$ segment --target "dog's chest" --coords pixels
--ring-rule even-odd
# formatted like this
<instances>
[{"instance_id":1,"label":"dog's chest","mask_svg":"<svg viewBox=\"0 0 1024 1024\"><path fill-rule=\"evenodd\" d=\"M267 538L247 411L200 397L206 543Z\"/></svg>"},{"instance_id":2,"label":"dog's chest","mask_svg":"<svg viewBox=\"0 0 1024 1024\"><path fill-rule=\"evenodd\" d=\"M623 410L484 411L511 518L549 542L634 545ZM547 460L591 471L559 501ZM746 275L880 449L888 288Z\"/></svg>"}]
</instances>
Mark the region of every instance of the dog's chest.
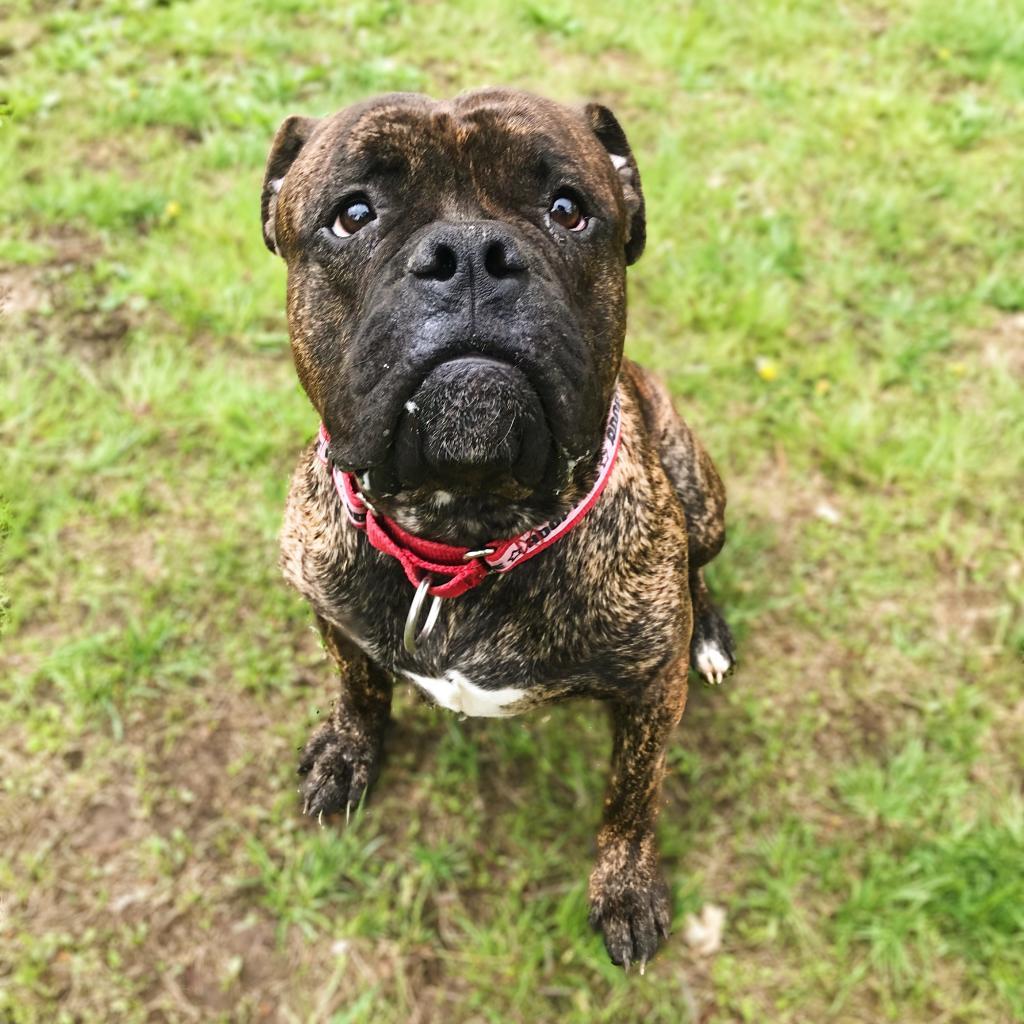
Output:
<instances>
[{"instance_id":1,"label":"dog's chest","mask_svg":"<svg viewBox=\"0 0 1024 1024\"><path fill-rule=\"evenodd\" d=\"M480 659L472 659L468 662L446 657L442 658L412 659L399 649L393 637L389 637L386 630L359 629L350 618L336 624L345 635L383 668L396 677L407 680L441 707L469 717L506 717L525 711L535 700L537 696L522 686L510 685L499 669L502 659L485 657L483 662L491 662L490 669L484 667Z\"/></svg>"}]
</instances>

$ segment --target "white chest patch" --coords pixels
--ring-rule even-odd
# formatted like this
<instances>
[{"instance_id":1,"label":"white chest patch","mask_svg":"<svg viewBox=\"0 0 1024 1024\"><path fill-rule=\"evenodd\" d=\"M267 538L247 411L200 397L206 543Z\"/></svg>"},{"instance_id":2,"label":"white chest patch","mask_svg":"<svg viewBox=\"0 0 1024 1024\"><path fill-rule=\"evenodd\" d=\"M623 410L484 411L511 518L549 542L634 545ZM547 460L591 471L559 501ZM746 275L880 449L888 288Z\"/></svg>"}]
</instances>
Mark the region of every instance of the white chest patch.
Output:
<instances>
[{"instance_id":1,"label":"white chest patch","mask_svg":"<svg viewBox=\"0 0 1024 1024\"><path fill-rule=\"evenodd\" d=\"M416 685L431 695L438 704L452 711L474 717L505 717L518 713L509 707L524 698L524 691L511 687L494 690L487 690L479 687L457 670L450 670L441 677L428 677L407 671L403 673Z\"/></svg>"}]
</instances>

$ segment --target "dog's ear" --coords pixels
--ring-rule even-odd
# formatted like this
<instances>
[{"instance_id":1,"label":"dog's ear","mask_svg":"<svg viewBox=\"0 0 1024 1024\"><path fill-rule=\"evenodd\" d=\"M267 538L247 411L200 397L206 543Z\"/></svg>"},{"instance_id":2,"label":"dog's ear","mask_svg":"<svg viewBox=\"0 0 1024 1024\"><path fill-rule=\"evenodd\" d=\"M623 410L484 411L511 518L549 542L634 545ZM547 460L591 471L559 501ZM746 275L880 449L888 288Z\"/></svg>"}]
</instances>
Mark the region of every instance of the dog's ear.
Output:
<instances>
[{"instance_id":1,"label":"dog's ear","mask_svg":"<svg viewBox=\"0 0 1024 1024\"><path fill-rule=\"evenodd\" d=\"M606 150L620 178L629 219L625 252L627 265L633 264L643 252L646 236L645 205L638 168L625 134L614 114L605 106L592 102L584 108L586 120Z\"/></svg>"},{"instance_id":2,"label":"dog's ear","mask_svg":"<svg viewBox=\"0 0 1024 1024\"><path fill-rule=\"evenodd\" d=\"M275 228L275 218L278 196L286 174L319 123L319 119L295 115L285 119L276 132L267 161L263 184L261 202L261 213L264 241L270 251L278 255Z\"/></svg>"}]
</instances>

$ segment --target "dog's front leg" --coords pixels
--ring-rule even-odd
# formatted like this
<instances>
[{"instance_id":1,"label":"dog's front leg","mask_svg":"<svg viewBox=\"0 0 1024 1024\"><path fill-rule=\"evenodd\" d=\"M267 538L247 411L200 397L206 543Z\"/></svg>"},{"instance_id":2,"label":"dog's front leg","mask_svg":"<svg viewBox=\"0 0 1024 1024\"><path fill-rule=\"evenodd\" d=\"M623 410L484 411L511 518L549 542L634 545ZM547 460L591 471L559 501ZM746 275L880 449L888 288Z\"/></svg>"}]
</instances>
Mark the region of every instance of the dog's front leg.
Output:
<instances>
[{"instance_id":1,"label":"dog's front leg","mask_svg":"<svg viewBox=\"0 0 1024 1024\"><path fill-rule=\"evenodd\" d=\"M589 883L590 923L603 932L605 946L613 962L628 968L631 963L646 964L668 933L671 921L671 900L661 873L654 831L667 742L683 711L687 696L686 658L678 660L635 700L615 700L611 705L614 728L612 770L604 805L603 821L597 838L598 858Z\"/></svg>"},{"instance_id":2,"label":"dog's front leg","mask_svg":"<svg viewBox=\"0 0 1024 1024\"><path fill-rule=\"evenodd\" d=\"M389 717L392 693L392 680L333 626L318 616L318 624L329 652L340 670L340 693L328 720L316 729L306 745L298 769L304 779L300 791L304 801L304 812L316 817L345 809L346 815L357 805L378 774L383 733Z\"/></svg>"}]
</instances>

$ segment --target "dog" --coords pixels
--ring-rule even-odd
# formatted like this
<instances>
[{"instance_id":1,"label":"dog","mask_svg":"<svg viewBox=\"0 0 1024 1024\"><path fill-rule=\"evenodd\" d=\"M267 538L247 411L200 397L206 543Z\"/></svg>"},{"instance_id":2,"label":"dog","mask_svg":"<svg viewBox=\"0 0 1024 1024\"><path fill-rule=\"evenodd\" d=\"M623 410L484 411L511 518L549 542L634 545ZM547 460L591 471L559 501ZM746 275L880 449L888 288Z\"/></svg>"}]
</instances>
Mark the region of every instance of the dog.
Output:
<instances>
[{"instance_id":1,"label":"dog","mask_svg":"<svg viewBox=\"0 0 1024 1024\"><path fill-rule=\"evenodd\" d=\"M599 698L611 708L614 736L611 772L588 890L590 918L616 965L646 964L669 932L672 905L659 865L654 829L668 738L684 711L690 665L710 683L719 683L734 665L733 642L700 572L724 545L725 488L705 450L676 413L665 387L625 356L626 270L645 249L645 205L637 163L616 116L599 103L574 108L519 91L495 88L468 92L444 103L411 93L380 96L321 119L292 115L280 125L268 156L261 205L264 241L287 264L287 317L297 376L322 422L319 437L303 452L293 477L281 536L283 573L312 606L326 648L340 671L340 690L329 719L312 734L299 763L305 812L315 817L354 808L376 779L395 678L411 682L437 704L466 715L505 716L571 697Z\"/></svg>"}]
</instances>

